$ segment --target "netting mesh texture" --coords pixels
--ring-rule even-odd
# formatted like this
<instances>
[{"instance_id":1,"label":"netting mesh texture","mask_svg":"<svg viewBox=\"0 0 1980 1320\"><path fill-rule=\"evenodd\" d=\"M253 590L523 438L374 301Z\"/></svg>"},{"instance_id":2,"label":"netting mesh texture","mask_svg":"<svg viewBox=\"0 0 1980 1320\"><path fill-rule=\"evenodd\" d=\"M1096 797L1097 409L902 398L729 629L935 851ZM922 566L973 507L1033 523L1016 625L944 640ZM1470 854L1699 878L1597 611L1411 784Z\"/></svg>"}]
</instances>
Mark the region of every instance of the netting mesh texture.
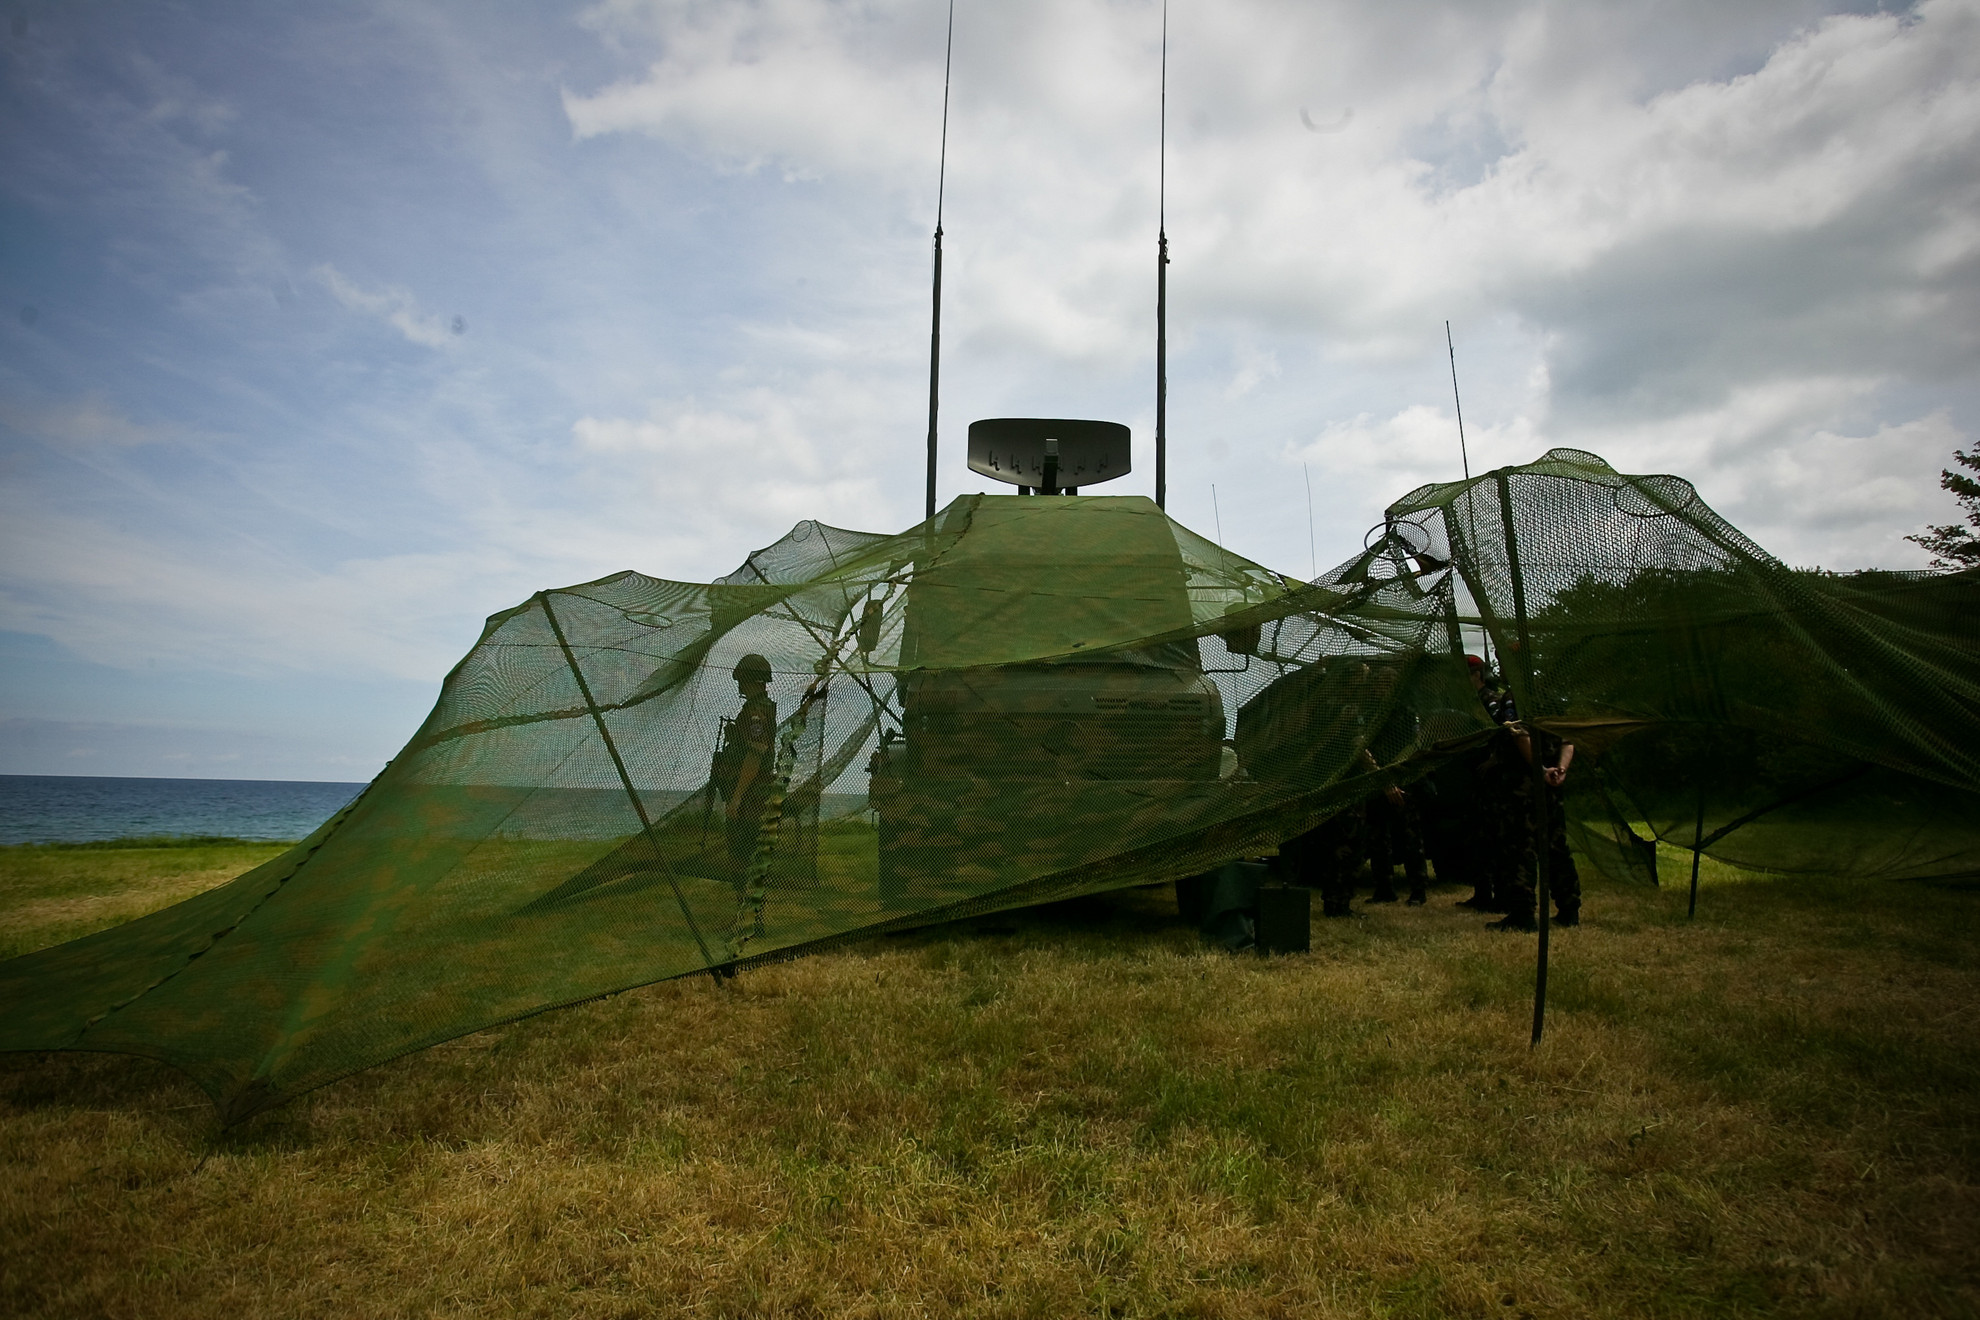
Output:
<instances>
[{"instance_id":1,"label":"netting mesh texture","mask_svg":"<svg viewBox=\"0 0 1980 1320\"><path fill-rule=\"evenodd\" d=\"M1527 717L1582 749L1567 801L1571 839L1586 863L1618 880L1654 880L1650 836L1755 868L1868 877L1939 876L1980 871L1980 573L1824 575L1787 569L1722 520L1680 478L1621 476L1592 454L1554 449L1535 463L1415 491L1390 507L1373 548L1310 584L1272 573L1188 531L1141 497L966 496L904 534L864 534L805 522L717 583L687 584L627 573L539 595L491 619L417 734L353 805L295 849L215 890L131 923L0 964L0 1049L100 1049L156 1056L189 1072L232 1122L354 1070L515 1017L660 980L781 957L850 936L1196 873L1270 848L1389 783L1407 783L1471 752L1492 731L1461 662L1464 638L1484 635ZM757 789L735 803L718 791L721 729L743 700L732 672L751 653L769 660L777 736Z\"/></svg>"}]
</instances>

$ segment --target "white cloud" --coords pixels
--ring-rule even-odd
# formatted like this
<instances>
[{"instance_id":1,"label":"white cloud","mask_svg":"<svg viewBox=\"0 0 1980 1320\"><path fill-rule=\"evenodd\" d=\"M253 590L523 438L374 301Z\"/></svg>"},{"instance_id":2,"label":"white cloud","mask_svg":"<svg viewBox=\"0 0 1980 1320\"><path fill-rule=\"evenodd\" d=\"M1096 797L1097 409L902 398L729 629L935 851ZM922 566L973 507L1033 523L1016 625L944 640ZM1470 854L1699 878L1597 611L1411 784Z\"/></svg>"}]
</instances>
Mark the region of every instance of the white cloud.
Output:
<instances>
[{"instance_id":1,"label":"white cloud","mask_svg":"<svg viewBox=\"0 0 1980 1320\"><path fill-rule=\"evenodd\" d=\"M338 302L348 309L369 315L393 327L410 342L431 348L443 348L466 327L464 319L451 319L423 310L412 292L396 286L387 286L377 290L367 290L346 277L333 266L327 263L316 266L313 273Z\"/></svg>"},{"instance_id":2,"label":"white cloud","mask_svg":"<svg viewBox=\"0 0 1980 1320\"><path fill-rule=\"evenodd\" d=\"M229 21L266 63L219 58L205 19L128 25L150 64L0 51L6 74L47 128L14 140L0 192L38 216L64 265L27 246L0 262L39 320L0 319L7 448L0 625L48 634L92 659L439 677L489 610L621 567L706 579L806 517L883 530L918 517L943 19L941 0L607 0L582 19L421 9L305 21L278 11ZM1819 0L1629 0L1592 7L1519 0L1339 7L1232 0L1172 8L1169 138L1171 511L1207 530L1213 480L1233 549L1299 571L1309 562L1303 473L1312 471L1319 561L1344 557L1390 499L1459 466L1442 322L1456 329L1473 471L1577 444L1631 471L1678 471L1761 542L1793 562L1922 564L1901 534L1950 516L1935 474L1974 430L1980 349L1980 0L1931 0L1904 14L1827 14ZM1111 416L1135 425L1140 468L1119 489L1150 490L1159 5L1152 0L1015 0L958 7L947 203L942 498L966 488L959 439L969 418L1010 413ZM310 268L330 299L281 297Z\"/></svg>"},{"instance_id":3,"label":"white cloud","mask_svg":"<svg viewBox=\"0 0 1980 1320\"><path fill-rule=\"evenodd\" d=\"M1708 279L1738 240L1831 234L1835 247L1802 271L1801 303L1862 303L1865 267L1876 270L1884 314L1924 330L1971 314L1967 307L1890 304L1887 262L1920 275L1971 263L1979 238L1969 204L1980 159L1980 17L1972 0L1930 0L1913 15L1838 15L1791 33L1750 73L1695 78L1647 96L1616 69L1618 38L1657 7L1617 6L1605 24L1578 24L1545 7L1502 7L1470 15L1426 5L1393 22L1239 1L1178 16L1171 82L1170 225L1177 252L1174 295L1185 318L1259 322L1333 337L1337 351L1403 352L1442 316L1509 302L1535 317L1570 316L1578 285ZM959 333L1048 354L1120 359L1145 353L1146 238L1154 219L1152 7L1015 5L960 18L948 218ZM774 160L793 175L845 178L919 201L931 192L941 44L922 5L630 3L592 10L597 30L663 48L643 76L564 98L579 136L650 133L744 168ZM1499 144L1462 187L1418 154L1441 131L1444 141ZM1316 138L1299 117L1320 86L1358 111L1343 133ZM1880 207L1895 255L1841 240L1866 206ZM1642 363L1647 374L1680 357L1709 372L1711 335ZM1408 72L1379 45L1418 17ZM1716 307L1649 309L1667 324L1697 328Z\"/></svg>"},{"instance_id":4,"label":"white cloud","mask_svg":"<svg viewBox=\"0 0 1980 1320\"><path fill-rule=\"evenodd\" d=\"M707 3L703 0L667 0L644 5L615 1L592 9L586 23L603 34L655 41L665 49L640 78L620 80L589 94L564 90L562 105L579 140L615 132L643 132L705 153L727 169L754 170L774 160L793 178L853 168L863 175L890 174L926 159L933 145L926 130L931 90L900 76L903 51L892 40L904 23L919 29L927 6L901 2L854 7L812 3Z\"/></svg>"},{"instance_id":5,"label":"white cloud","mask_svg":"<svg viewBox=\"0 0 1980 1320\"><path fill-rule=\"evenodd\" d=\"M515 588L503 582L508 565L475 551L428 555L394 554L316 566L257 555L238 538L234 555L214 555L205 545L176 543L152 533L133 533L81 511L52 510L9 497L0 501L0 557L10 568L0 579L0 629L45 636L96 662L130 669L149 662L239 674L334 673L429 679L450 667L473 635L462 636L462 614L484 614L514 602Z\"/></svg>"},{"instance_id":6,"label":"white cloud","mask_svg":"<svg viewBox=\"0 0 1980 1320\"><path fill-rule=\"evenodd\" d=\"M621 495L651 504L663 501L674 513L666 534L702 542L766 544L806 517L867 530L887 529L899 520L880 490L886 477L883 436L893 405L865 383L833 370L768 385L750 384L707 399L655 400L645 417L580 417L572 426L573 441L595 487L617 486Z\"/></svg>"},{"instance_id":7,"label":"white cloud","mask_svg":"<svg viewBox=\"0 0 1980 1320\"><path fill-rule=\"evenodd\" d=\"M1902 539L1929 522L1954 521L1955 508L1931 479L1966 439L1942 411L1908 421L1882 424L1866 435L1822 430L1761 452L1742 475L1743 497L1724 510L1770 550L1793 563L1831 567L1925 567L1926 552Z\"/></svg>"},{"instance_id":8,"label":"white cloud","mask_svg":"<svg viewBox=\"0 0 1980 1320\"><path fill-rule=\"evenodd\" d=\"M1280 376L1282 372L1277 354L1269 350L1250 349L1240 350L1238 365L1222 395L1227 401L1241 398L1255 390L1260 384Z\"/></svg>"},{"instance_id":9,"label":"white cloud","mask_svg":"<svg viewBox=\"0 0 1980 1320\"><path fill-rule=\"evenodd\" d=\"M52 404L34 404L22 400L0 398L0 425L61 449L120 448L152 444L179 437L175 427L140 424L102 399L89 399Z\"/></svg>"}]
</instances>

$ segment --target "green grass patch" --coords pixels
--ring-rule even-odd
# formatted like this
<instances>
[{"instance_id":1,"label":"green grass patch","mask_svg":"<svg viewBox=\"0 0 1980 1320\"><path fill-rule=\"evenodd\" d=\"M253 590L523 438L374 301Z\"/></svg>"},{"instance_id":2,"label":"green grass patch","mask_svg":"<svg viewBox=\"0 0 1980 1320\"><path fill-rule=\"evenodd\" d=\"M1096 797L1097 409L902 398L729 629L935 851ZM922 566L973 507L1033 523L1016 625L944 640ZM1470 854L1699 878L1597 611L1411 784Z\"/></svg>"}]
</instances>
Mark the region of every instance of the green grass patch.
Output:
<instances>
[{"instance_id":1,"label":"green grass patch","mask_svg":"<svg viewBox=\"0 0 1980 1320\"><path fill-rule=\"evenodd\" d=\"M285 852L294 844L231 839L143 838L93 844L29 844L0 847L0 957L8 957L85 935L193 896Z\"/></svg>"},{"instance_id":2,"label":"green grass patch","mask_svg":"<svg viewBox=\"0 0 1980 1320\"><path fill-rule=\"evenodd\" d=\"M0 846L0 857L17 853L83 851L123 851L191 848L240 847L258 848L269 847L285 848L293 845L294 841L249 840L231 836L199 835L152 835L148 836L132 836L101 840L55 841Z\"/></svg>"},{"instance_id":3,"label":"green grass patch","mask_svg":"<svg viewBox=\"0 0 1980 1320\"><path fill-rule=\"evenodd\" d=\"M747 972L723 988L696 977L476 1034L348 1079L221 1135L202 1096L168 1068L137 1059L63 1055L0 1057L0 1311L39 1315L1050 1316L1956 1316L1980 1313L1980 1131L1971 1114L1980 1079L1978 897L1939 886L1798 881L1736 872L1706 861L1697 919L1685 919L1686 884L1649 891L1590 885L1583 927L1555 932L1548 1038L1528 1049L1534 940L1490 931L1442 890L1428 908L1370 908L1368 921L1315 923L1312 954L1266 959L1204 951L1163 890L1140 889L882 938ZM279 845L213 844L173 848L0 850L0 934L25 948L216 883L279 852Z\"/></svg>"}]
</instances>

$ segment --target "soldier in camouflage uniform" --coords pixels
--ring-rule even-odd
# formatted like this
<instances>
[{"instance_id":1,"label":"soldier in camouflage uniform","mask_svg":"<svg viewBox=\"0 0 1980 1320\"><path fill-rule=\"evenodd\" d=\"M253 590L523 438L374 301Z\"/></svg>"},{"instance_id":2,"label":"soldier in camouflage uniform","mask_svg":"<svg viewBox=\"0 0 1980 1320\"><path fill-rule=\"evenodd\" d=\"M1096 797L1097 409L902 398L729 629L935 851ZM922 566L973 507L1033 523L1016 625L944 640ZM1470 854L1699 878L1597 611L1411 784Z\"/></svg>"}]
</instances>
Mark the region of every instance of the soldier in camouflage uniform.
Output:
<instances>
[{"instance_id":1,"label":"soldier in camouflage uniform","mask_svg":"<svg viewBox=\"0 0 1980 1320\"><path fill-rule=\"evenodd\" d=\"M1517 707L1510 693L1492 682L1481 657L1466 656L1470 678L1484 708L1500 730L1471 763L1473 768L1470 823L1474 833L1472 868L1473 894L1459 903L1483 912L1504 912L1523 858L1527 827L1521 824L1527 805L1527 764L1519 752L1517 736L1506 731L1507 726L1517 720Z\"/></svg>"},{"instance_id":2,"label":"soldier in camouflage uniform","mask_svg":"<svg viewBox=\"0 0 1980 1320\"><path fill-rule=\"evenodd\" d=\"M1364 805L1367 822L1370 868L1375 890L1369 902L1386 903L1398 901L1392 880L1394 865L1400 860L1410 884L1409 905L1421 905L1427 901L1427 877L1422 839L1422 827L1415 793L1392 786L1367 798Z\"/></svg>"},{"instance_id":3,"label":"soldier in camouflage uniform","mask_svg":"<svg viewBox=\"0 0 1980 1320\"><path fill-rule=\"evenodd\" d=\"M759 654L743 656L732 671L744 704L736 717L725 726L723 744L716 757L723 768L722 794L724 798L728 852L735 884L741 891L759 841L765 808L775 780L775 740L778 723L777 708L766 689L773 676L768 660Z\"/></svg>"},{"instance_id":4,"label":"soldier in camouflage uniform","mask_svg":"<svg viewBox=\"0 0 1980 1320\"><path fill-rule=\"evenodd\" d=\"M1573 746L1543 732L1537 738L1521 721L1512 694L1489 683L1482 659L1467 655L1472 680L1489 715L1500 726L1479 769L1481 829L1485 846L1478 891L1465 904L1507 914L1494 928L1523 931L1535 930L1538 847L1549 849L1549 889L1563 925L1579 924L1580 891L1577 871L1566 842L1563 784L1574 755ZM1546 795L1547 837L1543 844L1535 833L1533 768L1535 754L1540 755Z\"/></svg>"},{"instance_id":5,"label":"soldier in camouflage uniform","mask_svg":"<svg viewBox=\"0 0 1980 1320\"><path fill-rule=\"evenodd\" d=\"M1414 792L1391 784L1370 795L1364 802L1368 854L1374 890L1370 903L1391 903L1398 900L1392 881L1394 865L1400 861L1411 884L1409 902L1417 906L1427 901L1427 878L1422 840L1422 823ZM1402 760L1417 748L1421 725L1415 712L1407 704L1395 705L1361 758L1369 771L1379 771L1383 764Z\"/></svg>"},{"instance_id":6,"label":"soldier in camouflage uniform","mask_svg":"<svg viewBox=\"0 0 1980 1320\"><path fill-rule=\"evenodd\" d=\"M1481 869L1481 886L1490 886L1487 901L1475 904L1480 910L1510 914L1495 927L1510 929L1531 927L1531 900L1535 862L1531 809L1531 774L1528 759L1529 745L1523 730L1515 721L1506 721L1492 740L1480 769L1480 812L1486 846ZM1527 895L1526 916L1518 916L1520 895Z\"/></svg>"},{"instance_id":7,"label":"soldier in camouflage uniform","mask_svg":"<svg viewBox=\"0 0 1980 1320\"><path fill-rule=\"evenodd\" d=\"M1422 829L1421 837L1429 862L1441 884L1471 883L1475 890L1480 872L1476 852L1478 831L1474 823L1477 774L1474 756L1459 756L1445 762L1412 786L1411 793Z\"/></svg>"},{"instance_id":8,"label":"soldier in camouflage uniform","mask_svg":"<svg viewBox=\"0 0 1980 1320\"><path fill-rule=\"evenodd\" d=\"M1574 756L1574 747L1556 736L1512 722L1505 729L1514 736L1521 755L1520 767L1526 783L1519 799L1522 812L1518 822L1517 865L1511 872L1513 887L1507 895L1506 918L1495 925L1503 930L1535 930L1538 846L1533 816L1532 757L1541 757L1545 797L1549 892L1556 909L1555 924L1578 926L1581 897L1578 873L1566 840L1564 781Z\"/></svg>"},{"instance_id":9,"label":"soldier in camouflage uniform","mask_svg":"<svg viewBox=\"0 0 1980 1320\"><path fill-rule=\"evenodd\" d=\"M1365 818L1362 804L1354 802L1313 829L1280 845L1281 866L1291 883L1320 890L1323 917L1347 917L1353 915L1350 907L1356 874L1364 855Z\"/></svg>"}]
</instances>

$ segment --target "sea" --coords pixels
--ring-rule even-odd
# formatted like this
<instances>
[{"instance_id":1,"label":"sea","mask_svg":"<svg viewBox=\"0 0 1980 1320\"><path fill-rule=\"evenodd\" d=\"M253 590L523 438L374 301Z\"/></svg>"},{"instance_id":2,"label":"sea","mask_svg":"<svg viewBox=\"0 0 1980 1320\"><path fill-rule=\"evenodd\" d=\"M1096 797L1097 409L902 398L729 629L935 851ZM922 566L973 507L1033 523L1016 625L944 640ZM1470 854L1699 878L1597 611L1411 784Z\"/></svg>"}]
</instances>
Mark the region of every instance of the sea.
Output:
<instances>
[{"instance_id":1,"label":"sea","mask_svg":"<svg viewBox=\"0 0 1980 1320\"><path fill-rule=\"evenodd\" d=\"M31 843L77 843L126 838L215 836L259 840L300 840L358 795L363 783L161 778L0 775L0 845Z\"/></svg>"}]
</instances>

